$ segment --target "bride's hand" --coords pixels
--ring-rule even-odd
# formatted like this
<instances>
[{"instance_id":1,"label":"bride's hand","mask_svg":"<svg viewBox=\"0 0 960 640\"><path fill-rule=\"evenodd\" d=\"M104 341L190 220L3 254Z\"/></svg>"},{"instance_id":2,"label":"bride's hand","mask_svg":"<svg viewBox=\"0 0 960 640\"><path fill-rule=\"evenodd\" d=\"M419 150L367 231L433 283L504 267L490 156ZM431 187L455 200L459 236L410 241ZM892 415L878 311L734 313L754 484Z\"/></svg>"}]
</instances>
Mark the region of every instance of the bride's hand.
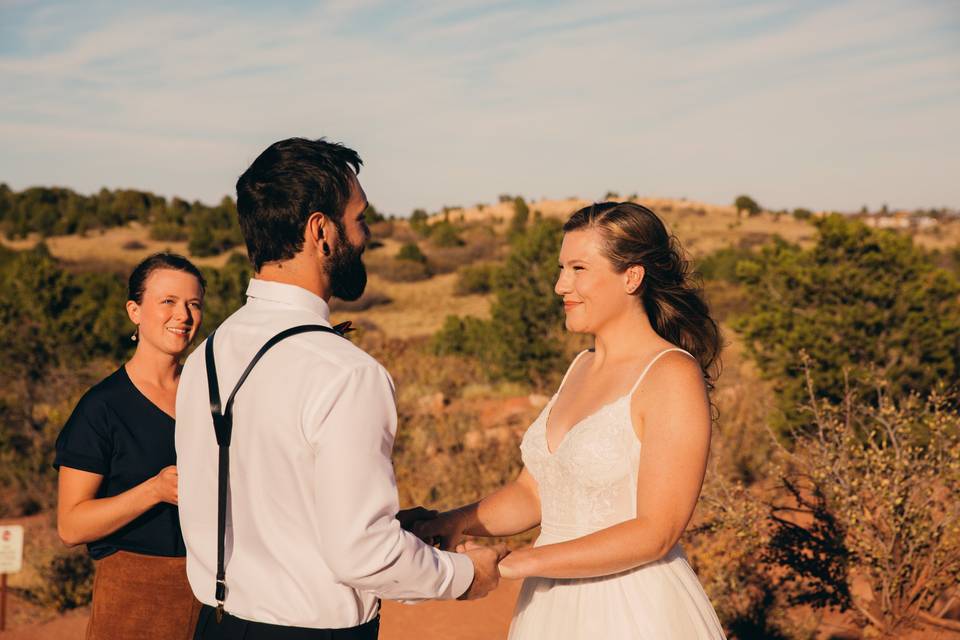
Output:
<instances>
[{"instance_id":1,"label":"bride's hand","mask_svg":"<svg viewBox=\"0 0 960 640\"><path fill-rule=\"evenodd\" d=\"M396 517L400 522L402 529L413 532L413 528L418 522L435 518L439 511L427 509L421 506L417 506L409 509L401 510L397 513Z\"/></svg>"},{"instance_id":2,"label":"bride's hand","mask_svg":"<svg viewBox=\"0 0 960 640\"><path fill-rule=\"evenodd\" d=\"M454 550L463 538L463 531L464 525L462 517L457 510L440 513L433 519L417 521L410 530L428 544L438 544L440 549L450 551Z\"/></svg>"},{"instance_id":3,"label":"bride's hand","mask_svg":"<svg viewBox=\"0 0 960 640\"><path fill-rule=\"evenodd\" d=\"M508 579L517 579L529 577L533 575L530 563L532 549L530 546L513 551L500 560L498 567L501 577Z\"/></svg>"}]
</instances>

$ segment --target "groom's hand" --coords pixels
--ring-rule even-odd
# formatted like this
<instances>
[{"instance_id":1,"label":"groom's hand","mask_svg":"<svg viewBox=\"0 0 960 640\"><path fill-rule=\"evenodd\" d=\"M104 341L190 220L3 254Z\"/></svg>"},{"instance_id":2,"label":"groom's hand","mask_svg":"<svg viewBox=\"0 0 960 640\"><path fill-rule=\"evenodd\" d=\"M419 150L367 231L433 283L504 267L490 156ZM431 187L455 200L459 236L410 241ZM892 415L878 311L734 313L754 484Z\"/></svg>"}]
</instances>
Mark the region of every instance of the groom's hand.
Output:
<instances>
[{"instance_id":1,"label":"groom's hand","mask_svg":"<svg viewBox=\"0 0 960 640\"><path fill-rule=\"evenodd\" d=\"M482 546L469 542L458 547L458 551L468 556L474 564L474 578L469 588L457 599L464 600L470 600L484 597L498 586L500 576L497 564L509 553L504 545Z\"/></svg>"},{"instance_id":2,"label":"groom's hand","mask_svg":"<svg viewBox=\"0 0 960 640\"><path fill-rule=\"evenodd\" d=\"M436 519L439 511L427 509L421 506L417 506L409 509L401 510L397 513L396 517L400 522L402 529L418 534L415 528L421 522Z\"/></svg>"}]
</instances>

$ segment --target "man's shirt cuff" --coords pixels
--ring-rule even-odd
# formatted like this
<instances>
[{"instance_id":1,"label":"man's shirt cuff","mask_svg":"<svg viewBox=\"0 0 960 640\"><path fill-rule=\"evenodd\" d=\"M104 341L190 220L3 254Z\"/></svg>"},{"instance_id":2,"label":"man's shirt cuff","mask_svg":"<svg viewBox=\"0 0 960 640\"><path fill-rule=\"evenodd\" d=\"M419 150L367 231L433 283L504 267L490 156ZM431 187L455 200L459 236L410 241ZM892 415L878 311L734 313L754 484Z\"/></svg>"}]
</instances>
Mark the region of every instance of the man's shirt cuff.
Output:
<instances>
[{"instance_id":1,"label":"man's shirt cuff","mask_svg":"<svg viewBox=\"0 0 960 640\"><path fill-rule=\"evenodd\" d=\"M474 566L472 560L466 554L458 553L444 552L449 556L453 564L454 575L446 594L444 594L446 599L456 599L466 592L473 582L474 576Z\"/></svg>"}]
</instances>

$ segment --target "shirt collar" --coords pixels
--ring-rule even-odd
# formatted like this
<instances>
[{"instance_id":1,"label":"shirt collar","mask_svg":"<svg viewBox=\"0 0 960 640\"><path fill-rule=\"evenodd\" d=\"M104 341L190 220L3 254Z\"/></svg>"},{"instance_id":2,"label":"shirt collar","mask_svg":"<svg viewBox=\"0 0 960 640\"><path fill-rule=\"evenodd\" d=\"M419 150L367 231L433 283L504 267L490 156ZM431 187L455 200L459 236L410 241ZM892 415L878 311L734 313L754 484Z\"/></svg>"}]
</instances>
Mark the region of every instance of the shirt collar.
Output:
<instances>
[{"instance_id":1,"label":"shirt collar","mask_svg":"<svg viewBox=\"0 0 960 640\"><path fill-rule=\"evenodd\" d=\"M327 302L315 294L299 286L283 283L251 278L247 287L246 294L248 298L267 301L286 305L311 312L321 316L329 325L330 319L330 311Z\"/></svg>"}]
</instances>

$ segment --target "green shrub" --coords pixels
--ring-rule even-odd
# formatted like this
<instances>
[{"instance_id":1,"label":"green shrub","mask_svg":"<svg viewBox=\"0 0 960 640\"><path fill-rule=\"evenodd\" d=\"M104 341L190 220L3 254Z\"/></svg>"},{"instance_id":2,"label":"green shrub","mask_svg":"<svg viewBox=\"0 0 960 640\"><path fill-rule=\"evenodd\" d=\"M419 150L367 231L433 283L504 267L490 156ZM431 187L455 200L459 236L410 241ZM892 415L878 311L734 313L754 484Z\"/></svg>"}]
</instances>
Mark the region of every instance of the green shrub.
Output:
<instances>
[{"instance_id":1,"label":"green shrub","mask_svg":"<svg viewBox=\"0 0 960 640\"><path fill-rule=\"evenodd\" d=\"M245 254L234 252L229 257L225 265L221 269L205 267L201 269L207 282L203 310L203 321L197 343L216 328L227 317L246 302L245 293L254 270Z\"/></svg>"},{"instance_id":2,"label":"green shrub","mask_svg":"<svg viewBox=\"0 0 960 640\"><path fill-rule=\"evenodd\" d=\"M57 553L49 564L41 569L42 586L29 592L30 599L43 606L55 609L60 612L85 606L91 602L94 572L93 562L84 549Z\"/></svg>"},{"instance_id":3,"label":"green shrub","mask_svg":"<svg viewBox=\"0 0 960 640\"><path fill-rule=\"evenodd\" d=\"M239 226L235 203L229 197L225 197L218 207L199 210L190 217L190 227L188 249L192 255L201 257L217 255L235 246L243 245L243 237Z\"/></svg>"},{"instance_id":4,"label":"green shrub","mask_svg":"<svg viewBox=\"0 0 960 640\"><path fill-rule=\"evenodd\" d=\"M767 560L785 577L779 584L792 603L851 609L861 625L874 627L875 637L892 637L921 621L930 622L942 616L938 606L955 594L960 574L960 486L960 416L955 399L932 394L924 400L914 394L896 401L884 395L881 387L877 403L865 403L854 395L847 395L841 404L815 400L809 409L813 428L798 437L791 455L779 457L776 474L781 483L770 512L773 528Z\"/></svg>"},{"instance_id":5,"label":"green shrub","mask_svg":"<svg viewBox=\"0 0 960 640\"><path fill-rule=\"evenodd\" d=\"M401 246L395 258L400 261L405 261L423 264L427 264L427 259L416 243L408 243Z\"/></svg>"},{"instance_id":6,"label":"green shrub","mask_svg":"<svg viewBox=\"0 0 960 640\"><path fill-rule=\"evenodd\" d=\"M955 276L934 266L929 256L912 244L910 237L889 231L873 230L856 221L833 215L815 222L819 235L817 245L807 251L779 240L752 259L738 263L737 276L745 283L752 306L751 312L740 317L734 326L742 333L747 351L759 366L762 375L772 381L784 419L782 426L803 421L797 410L807 395L800 363L801 351L810 355L813 376L822 383L817 396L840 402L846 377L864 379L875 373L887 381L889 392L899 396L912 391L926 393L939 381L957 380L960 370L960 284Z\"/></svg>"},{"instance_id":7,"label":"green shrub","mask_svg":"<svg viewBox=\"0 0 960 640\"><path fill-rule=\"evenodd\" d=\"M438 247L454 247L461 246L465 244L461 238L456 227L448 221L444 220L429 227L429 236L432 243Z\"/></svg>"},{"instance_id":8,"label":"green shrub","mask_svg":"<svg viewBox=\"0 0 960 640\"><path fill-rule=\"evenodd\" d=\"M489 263L461 267L458 271L458 277L455 284L454 293L457 295L486 294L492 291L495 279L499 270L497 265Z\"/></svg>"},{"instance_id":9,"label":"green shrub","mask_svg":"<svg viewBox=\"0 0 960 640\"><path fill-rule=\"evenodd\" d=\"M741 261L750 259L755 256L754 252L743 248L728 246L717 250L709 254L696 263L696 267L705 280L717 280L732 283L740 282L736 270L738 265Z\"/></svg>"},{"instance_id":10,"label":"green shrub","mask_svg":"<svg viewBox=\"0 0 960 640\"><path fill-rule=\"evenodd\" d=\"M795 219L803 221L804 220L808 220L813 217L813 213L809 209L801 208L797 208L793 210L792 214Z\"/></svg>"},{"instance_id":11,"label":"green shrub","mask_svg":"<svg viewBox=\"0 0 960 640\"><path fill-rule=\"evenodd\" d=\"M757 215L760 211L760 206L750 197L746 195L740 195L735 199L734 204L738 214L741 215L745 212L749 216Z\"/></svg>"},{"instance_id":12,"label":"green shrub","mask_svg":"<svg viewBox=\"0 0 960 640\"><path fill-rule=\"evenodd\" d=\"M526 231L528 223L530 211L528 205L522 197L518 196L514 199L513 205L514 207L514 213L511 219L508 233L508 237L512 239L522 234Z\"/></svg>"},{"instance_id":13,"label":"green shrub","mask_svg":"<svg viewBox=\"0 0 960 640\"><path fill-rule=\"evenodd\" d=\"M434 349L440 353L454 353L477 356L492 364L495 375L504 379L529 382L542 388L552 383L563 364L562 307L553 291L557 257L562 236L561 223L548 218L534 225L514 241L508 259L498 273L493 289L496 299L491 309L491 320L449 318L433 340Z\"/></svg>"},{"instance_id":14,"label":"green shrub","mask_svg":"<svg viewBox=\"0 0 960 640\"><path fill-rule=\"evenodd\" d=\"M233 199L226 197L215 207L198 202L190 203L175 197L168 202L164 197L141 191L125 189L113 191L104 188L94 195L81 195L69 189L52 187L32 187L16 193L4 184L0 184L0 228L9 237L22 237L31 232L37 232L44 237L54 235L84 234L89 231L124 225L134 221L150 226L151 238L164 241L181 241L193 235L192 228L205 223L212 238L205 238L206 231L200 231L195 244L200 255L212 255L242 242Z\"/></svg>"},{"instance_id":15,"label":"green shrub","mask_svg":"<svg viewBox=\"0 0 960 640\"><path fill-rule=\"evenodd\" d=\"M83 378L85 366L91 361L107 358L115 360L129 354L131 328L124 309L126 297L122 279L111 273L69 273L58 264L41 243L33 250L17 252L5 260L0 268L0 329L4 337L0 351L0 462L0 510L11 515L29 514L53 506L56 474L50 466L55 438L65 416L57 414L61 404L73 398L75 380Z\"/></svg>"},{"instance_id":16,"label":"green shrub","mask_svg":"<svg viewBox=\"0 0 960 640\"><path fill-rule=\"evenodd\" d=\"M170 242L187 240L189 236L188 228L169 222L158 222L151 225L149 234L152 239L160 241L170 241Z\"/></svg>"},{"instance_id":17,"label":"green shrub","mask_svg":"<svg viewBox=\"0 0 960 640\"><path fill-rule=\"evenodd\" d=\"M379 212L373 204L368 203L367 208L364 213L365 219L368 225L371 225L386 221L388 219L380 212Z\"/></svg>"},{"instance_id":18,"label":"green shrub","mask_svg":"<svg viewBox=\"0 0 960 640\"><path fill-rule=\"evenodd\" d=\"M406 260L400 260L394 259L389 268L383 270L380 274L385 280L396 282L412 282L426 280L432 277L433 273L429 266L425 263Z\"/></svg>"},{"instance_id":19,"label":"green shrub","mask_svg":"<svg viewBox=\"0 0 960 640\"><path fill-rule=\"evenodd\" d=\"M459 355L478 356L484 353L497 340L490 322L475 317L467 316L463 317L450 315L445 320L443 326L434 339L434 351L440 355Z\"/></svg>"},{"instance_id":20,"label":"green shrub","mask_svg":"<svg viewBox=\"0 0 960 640\"><path fill-rule=\"evenodd\" d=\"M188 250L192 256L201 257L216 255L218 252L214 244L214 235L212 230L207 224L203 223L193 227L189 233Z\"/></svg>"},{"instance_id":21,"label":"green shrub","mask_svg":"<svg viewBox=\"0 0 960 640\"><path fill-rule=\"evenodd\" d=\"M422 237L428 235L429 230L429 226L428 222L429 218L427 212L423 209L418 208L413 211L409 219L409 223L412 230Z\"/></svg>"},{"instance_id":22,"label":"green shrub","mask_svg":"<svg viewBox=\"0 0 960 640\"><path fill-rule=\"evenodd\" d=\"M563 315L562 306L554 291L557 263L562 235L562 223L553 219L545 219L530 228L526 234L513 243L510 254L495 283L496 301L491 310L492 321L501 337L500 367L505 378L513 380L531 380L541 385L556 374L563 365Z\"/></svg>"}]
</instances>

